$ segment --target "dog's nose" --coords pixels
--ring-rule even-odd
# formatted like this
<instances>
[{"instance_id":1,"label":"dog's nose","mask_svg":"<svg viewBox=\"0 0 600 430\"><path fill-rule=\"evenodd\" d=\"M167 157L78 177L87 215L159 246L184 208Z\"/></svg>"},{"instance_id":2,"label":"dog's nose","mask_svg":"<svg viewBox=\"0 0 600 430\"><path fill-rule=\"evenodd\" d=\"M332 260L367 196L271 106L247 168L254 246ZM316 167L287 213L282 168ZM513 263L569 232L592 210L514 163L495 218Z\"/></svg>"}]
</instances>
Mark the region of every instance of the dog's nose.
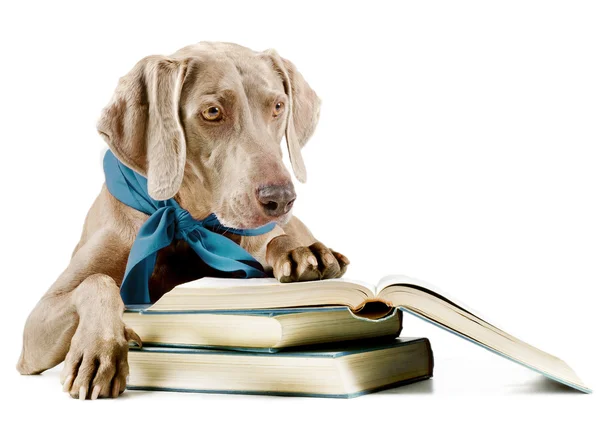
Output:
<instances>
[{"instance_id":1,"label":"dog's nose","mask_svg":"<svg viewBox=\"0 0 600 430\"><path fill-rule=\"evenodd\" d=\"M290 182L284 185L268 185L259 187L257 191L257 198L266 215L273 217L278 217L287 213L290 211L296 198L293 184Z\"/></svg>"}]
</instances>

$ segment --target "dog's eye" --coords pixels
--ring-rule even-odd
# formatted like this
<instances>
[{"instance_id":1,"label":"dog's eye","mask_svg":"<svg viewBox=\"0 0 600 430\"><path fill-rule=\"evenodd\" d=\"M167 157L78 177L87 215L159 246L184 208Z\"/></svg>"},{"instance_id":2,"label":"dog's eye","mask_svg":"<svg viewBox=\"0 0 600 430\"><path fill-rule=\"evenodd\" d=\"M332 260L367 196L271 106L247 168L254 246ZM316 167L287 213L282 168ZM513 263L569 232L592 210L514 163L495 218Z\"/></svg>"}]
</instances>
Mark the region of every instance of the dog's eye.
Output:
<instances>
[{"instance_id":1,"label":"dog's eye","mask_svg":"<svg viewBox=\"0 0 600 430\"><path fill-rule=\"evenodd\" d=\"M202 114L203 118L209 121L216 121L221 119L222 117L222 110L219 108L215 106L211 106L203 111Z\"/></svg>"},{"instance_id":2,"label":"dog's eye","mask_svg":"<svg viewBox=\"0 0 600 430\"><path fill-rule=\"evenodd\" d=\"M282 102L276 102L274 106L273 107L273 116L275 116L275 117L279 115L283 112L284 108L284 103Z\"/></svg>"}]
</instances>

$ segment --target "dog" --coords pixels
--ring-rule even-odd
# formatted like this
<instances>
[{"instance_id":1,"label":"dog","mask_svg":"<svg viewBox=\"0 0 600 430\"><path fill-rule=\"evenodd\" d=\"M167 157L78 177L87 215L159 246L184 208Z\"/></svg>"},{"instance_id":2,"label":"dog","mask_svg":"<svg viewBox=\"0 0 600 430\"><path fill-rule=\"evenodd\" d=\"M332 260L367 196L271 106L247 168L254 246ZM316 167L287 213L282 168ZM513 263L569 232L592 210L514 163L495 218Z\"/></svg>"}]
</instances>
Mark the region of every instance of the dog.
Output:
<instances>
[{"instance_id":1,"label":"dog","mask_svg":"<svg viewBox=\"0 0 600 430\"><path fill-rule=\"evenodd\" d=\"M241 246L281 283L340 277L346 270L350 260L316 240L304 224L292 215L295 193L291 177L283 163L280 143L285 135L292 168L299 181L306 181L306 172L300 151L314 132L319 118L320 100L291 62L281 57L273 50L257 52L235 44L206 42L187 46L169 56L149 56L139 61L129 73L121 78L111 100L102 113L96 128L118 160L147 179L148 194L155 200L173 199L195 219L201 220L214 213L224 227L251 229L275 222L276 226L267 233L255 236L240 236L228 233L227 237ZM72 397L82 399L116 397L125 390L128 369L127 356L129 342L141 343L139 336L122 322L124 304L119 292L129 253L140 228L149 216L124 204L111 195L105 184L86 217L81 238L74 251L69 265L36 305L25 323L22 351L16 368L22 374L38 374L65 361L60 384ZM176 240L169 246L159 251L148 287L153 301L180 283L211 275L211 271L183 240Z\"/></svg>"}]
</instances>

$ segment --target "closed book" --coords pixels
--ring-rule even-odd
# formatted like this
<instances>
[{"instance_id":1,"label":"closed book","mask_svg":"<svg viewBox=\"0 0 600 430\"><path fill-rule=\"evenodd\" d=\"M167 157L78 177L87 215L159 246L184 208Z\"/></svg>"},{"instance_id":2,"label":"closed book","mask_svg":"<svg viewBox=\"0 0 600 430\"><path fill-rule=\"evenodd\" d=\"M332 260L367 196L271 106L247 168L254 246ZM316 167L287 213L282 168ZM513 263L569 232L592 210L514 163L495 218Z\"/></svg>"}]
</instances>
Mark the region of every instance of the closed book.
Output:
<instances>
[{"instance_id":1,"label":"closed book","mask_svg":"<svg viewBox=\"0 0 600 430\"><path fill-rule=\"evenodd\" d=\"M394 340L347 344L334 347L330 345L305 349L293 349L276 353L228 351L214 349L146 347L131 349L129 355L130 377L127 389L245 394L282 395L348 398L430 378L433 372L433 356L429 341L424 338L399 338Z\"/></svg>"},{"instance_id":2,"label":"closed book","mask_svg":"<svg viewBox=\"0 0 600 430\"><path fill-rule=\"evenodd\" d=\"M371 319L358 317L346 307L310 307L266 310L210 311L148 311L143 308L129 308L124 315L124 322L138 333L145 345L196 347L200 346L207 347L262 350L272 352L288 347L375 338L397 338L402 328L402 311L396 310L383 318Z\"/></svg>"}]
</instances>

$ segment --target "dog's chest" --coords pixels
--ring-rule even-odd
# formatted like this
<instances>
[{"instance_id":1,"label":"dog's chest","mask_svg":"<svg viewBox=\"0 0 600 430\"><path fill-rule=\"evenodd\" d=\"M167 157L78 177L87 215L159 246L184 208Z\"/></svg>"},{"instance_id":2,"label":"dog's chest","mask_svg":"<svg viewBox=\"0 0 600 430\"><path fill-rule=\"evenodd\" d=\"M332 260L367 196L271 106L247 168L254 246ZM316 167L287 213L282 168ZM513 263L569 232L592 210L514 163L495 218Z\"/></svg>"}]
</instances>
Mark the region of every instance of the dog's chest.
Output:
<instances>
[{"instance_id":1,"label":"dog's chest","mask_svg":"<svg viewBox=\"0 0 600 430\"><path fill-rule=\"evenodd\" d=\"M185 240L176 240L172 244L158 252L154 270L149 283L149 289L151 301L154 302L177 285L203 277L212 276L218 277L220 274L201 260ZM233 235L226 236L238 243L239 243L239 238Z\"/></svg>"},{"instance_id":2,"label":"dog's chest","mask_svg":"<svg viewBox=\"0 0 600 430\"><path fill-rule=\"evenodd\" d=\"M176 241L169 246L160 250L157 254L157 257L153 273L149 283L149 289L152 302L156 301L164 294L179 284L210 275L214 270L204 263L185 241Z\"/></svg>"}]
</instances>

